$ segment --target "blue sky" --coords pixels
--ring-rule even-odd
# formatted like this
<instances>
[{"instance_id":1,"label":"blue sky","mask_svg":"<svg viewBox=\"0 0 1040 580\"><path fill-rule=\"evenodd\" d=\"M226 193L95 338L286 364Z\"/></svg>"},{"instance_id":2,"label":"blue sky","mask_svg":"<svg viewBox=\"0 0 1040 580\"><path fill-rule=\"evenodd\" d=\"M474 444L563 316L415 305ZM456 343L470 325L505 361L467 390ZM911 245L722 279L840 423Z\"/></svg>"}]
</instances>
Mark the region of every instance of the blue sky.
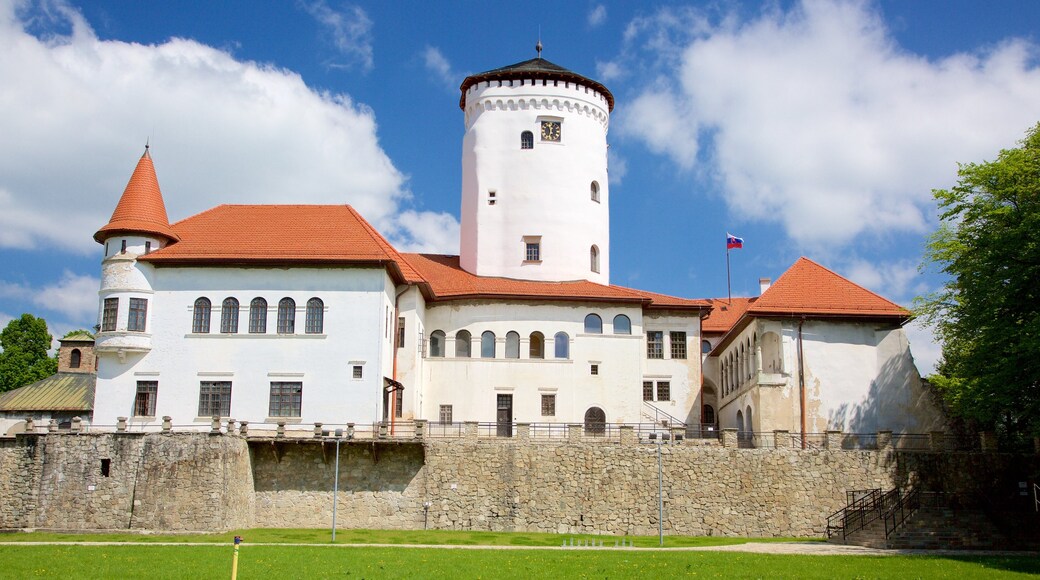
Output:
<instances>
[{"instance_id":1,"label":"blue sky","mask_svg":"<svg viewBox=\"0 0 1040 580\"><path fill-rule=\"evenodd\" d=\"M902 304L942 283L935 274L917 272L925 237L937 225L930 189L955 183L957 163L992 159L1000 148L1013 146L1040 117L1040 3L1030 1L856 2L477 2L142 2L0 2L0 322L27 311L46 318L55 333L95 324L100 248L90 237L107 220L148 139L172 221L222 203L352 203L402 250L457 253L462 120L457 86L468 75L531 58L540 32L546 59L603 82L616 96L610 131L612 283L687 297L726 296L725 233L743 236L746 248L732 253L733 295L757 295L759 277L777 277L803 254ZM928 372L938 353L928 330L913 326L909 333L920 367Z\"/></svg>"}]
</instances>

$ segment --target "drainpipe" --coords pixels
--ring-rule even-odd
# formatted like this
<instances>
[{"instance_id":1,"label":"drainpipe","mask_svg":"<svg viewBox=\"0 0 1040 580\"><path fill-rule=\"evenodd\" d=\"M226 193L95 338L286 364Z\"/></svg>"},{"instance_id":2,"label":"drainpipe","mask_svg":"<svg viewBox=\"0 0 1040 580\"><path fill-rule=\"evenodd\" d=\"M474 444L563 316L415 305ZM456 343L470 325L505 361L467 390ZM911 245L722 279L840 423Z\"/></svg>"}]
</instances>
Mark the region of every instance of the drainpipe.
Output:
<instances>
[{"instance_id":1,"label":"drainpipe","mask_svg":"<svg viewBox=\"0 0 1040 580\"><path fill-rule=\"evenodd\" d=\"M405 285L402 289L396 291L395 298L395 306L393 319L391 320L392 327L392 379L396 382L398 382L397 366L399 345L397 344L398 336L399 312L399 298L404 292L408 290L409 286ZM396 400L399 395L399 389L393 389L390 399L391 407L388 414L390 418L390 435L393 436L394 432L396 413Z\"/></svg>"},{"instance_id":2,"label":"drainpipe","mask_svg":"<svg viewBox=\"0 0 1040 580\"><path fill-rule=\"evenodd\" d=\"M799 381L800 413L801 443L802 450L806 448L806 405L804 367L803 340L803 326L805 319L803 316L798 325L798 367Z\"/></svg>"}]
</instances>

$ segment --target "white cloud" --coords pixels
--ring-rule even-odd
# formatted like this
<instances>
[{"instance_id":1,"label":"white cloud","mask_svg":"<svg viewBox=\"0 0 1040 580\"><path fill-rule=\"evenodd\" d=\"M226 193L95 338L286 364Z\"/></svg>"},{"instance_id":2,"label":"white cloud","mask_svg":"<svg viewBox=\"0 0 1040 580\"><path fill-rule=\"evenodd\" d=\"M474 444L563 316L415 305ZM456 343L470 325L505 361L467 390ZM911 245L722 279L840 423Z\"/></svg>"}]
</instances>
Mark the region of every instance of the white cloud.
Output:
<instances>
[{"instance_id":1,"label":"white cloud","mask_svg":"<svg viewBox=\"0 0 1040 580\"><path fill-rule=\"evenodd\" d=\"M90 236L109 219L148 137L171 221L181 219L221 203L350 203L379 229L394 229L396 216L410 198L405 178L379 146L374 111L344 95L311 90L296 73L260 63L239 61L226 52L190 40L172 39L158 46L99 40L81 16L67 8L58 27L72 28L70 34L38 37L26 32L28 14L17 14L9 2L0 5L0 134L19 138L0 139L0 247L27 248L50 246L84 254L98 251Z\"/></svg>"},{"instance_id":2,"label":"white cloud","mask_svg":"<svg viewBox=\"0 0 1040 580\"><path fill-rule=\"evenodd\" d=\"M398 228L390 238L395 247L400 251L445 254L457 254L459 250L460 226L457 220L449 214L444 213L405 211L399 217L397 224Z\"/></svg>"},{"instance_id":3,"label":"white cloud","mask_svg":"<svg viewBox=\"0 0 1040 580\"><path fill-rule=\"evenodd\" d=\"M31 303L45 311L60 313L73 320L88 321L95 317L98 307L98 290L100 286L99 278L87 275L78 275L66 270L59 281L36 288L29 285L0 280L0 298L9 298Z\"/></svg>"},{"instance_id":4,"label":"white cloud","mask_svg":"<svg viewBox=\"0 0 1040 580\"><path fill-rule=\"evenodd\" d=\"M330 63L335 67L352 68L356 65L367 71L372 69L374 63L371 31L373 23L364 10L360 6L344 4L340 10L332 9L325 0L315 0L310 2L302 1L298 4L319 23L323 26L331 38L333 44L346 61Z\"/></svg>"},{"instance_id":5,"label":"white cloud","mask_svg":"<svg viewBox=\"0 0 1040 580\"><path fill-rule=\"evenodd\" d=\"M914 320L905 327L907 336L916 365L921 375L925 377L934 373L936 365L942 356L941 346L938 342L931 327L925 325L919 320Z\"/></svg>"},{"instance_id":6,"label":"white cloud","mask_svg":"<svg viewBox=\"0 0 1040 580\"><path fill-rule=\"evenodd\" d=\"M428 45L422 53L425 68L434 76L439 83L452 90L457 92L457 84L460 77L456 72L452 70L451 64L439 49Z\"/></svg>"},{"instance_id":7,"label":"white cloud","mask_svg":"<svg viewBox=\"0 0 1040 580\"><path fill-rule=\"evenodd\" d=\"M847 278L854 282L890 299L897 300L908 299L921 291L919 286L920 276L917 263L910 260L900 260L895 262L875 263L860 259L854 259L843 269Z\"/></svg>"},{"instance_id":8,"label":"white cloud","mask_svg":"<svg viewBox=\"0 0 1040 580\"><path fill-rule=\"evenodd\" d=\"M709 25L707 16L694 10L663 9L651 17L637 19L627 27L624 48L614 64L636 72L630 62L644 63L647 88L619 116L620 133L671 159L681 170L706 165L722 186L729 209L745 219L780 223L799 245L812 249L846 245L861 235L927 231L932 210L931 189L953 183L957 162L990 158L1001 148L1012 146L1040 116L1040 70L1036 63L1037 46L1021 40L1009 40L997 46L931 60L904 50L892 39L880 16L865 3L827 0L807 0L788 11L768 8L754 20L741 21L728 14Z\"/></svg>"},{"instance_id":9,"label":"white cloud","mask_svg":"<svg viewBox=\"0 0 1040 580\"><path fill-rule=\"evenodd\" d=\"M607 16L607 10L605 5L598 4L589 11L587 18L588 25L593 28L597 27L605 23Z\"/></svg>"},{"instance_id":10,"label":"white cloud","mask_svg":"<svg viewBox=\"0 0 1040 580\"><path fill-rule=\"evenodd\" d=\"M608 82L620 79L624 77L625 71L621 65L614 61L609 61L603 62L597 61L596 65L597 73L597 77L603 82Z\"/></svg>"},{"instance_id":11,"label":"white cloud","mask_svg":"<svg viewBox=\"0 0 1040 580\"><path fill-rule=\"evenodd\" d=\"M610 185L619 185L628 171L627 162L624 157L617 153L612 149L608 149L608 163L609 173L608 180Z\"/></svg>"}]
</instances>

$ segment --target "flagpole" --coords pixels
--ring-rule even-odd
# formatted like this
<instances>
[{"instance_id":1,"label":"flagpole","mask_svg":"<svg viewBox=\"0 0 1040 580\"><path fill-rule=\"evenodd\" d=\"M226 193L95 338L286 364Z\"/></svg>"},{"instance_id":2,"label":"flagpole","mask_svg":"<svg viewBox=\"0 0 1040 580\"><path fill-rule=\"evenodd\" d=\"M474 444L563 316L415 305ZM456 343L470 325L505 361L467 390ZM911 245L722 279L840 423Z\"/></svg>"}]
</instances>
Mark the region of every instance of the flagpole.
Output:
<instances>
[{"instance_id":1,"label":"flagpole","mask_svg":"<svg viewBox=\"0 0 1040 580\"><path fill-rule=\"evenodd\" d=\"M727 243L726 257L727 267L727 279L728 301L730 305L732 302L731 284L730 271L730 250Z\"/></svg>"}]
</instances>

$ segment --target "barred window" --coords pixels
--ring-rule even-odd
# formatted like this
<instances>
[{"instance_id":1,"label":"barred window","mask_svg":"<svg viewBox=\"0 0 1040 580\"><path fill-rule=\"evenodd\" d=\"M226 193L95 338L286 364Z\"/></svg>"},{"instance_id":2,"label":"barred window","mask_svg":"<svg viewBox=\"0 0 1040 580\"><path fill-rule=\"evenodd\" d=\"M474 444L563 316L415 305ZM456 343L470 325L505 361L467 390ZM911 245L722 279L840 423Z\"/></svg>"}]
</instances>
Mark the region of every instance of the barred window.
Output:
<instances>
[{"instance_id":1,"label":"barred window","mask_svg":"<svg viewBox=\"0 0 1040 580\"><path fill-rule=\"evenodd\" d=\"M112 331L116 330L116 326L118 311L118 298L108 298L104 299L101 331Z\"/></svg>"},{"instance_id":2,"label":"barred window","mask_svg":"<svg viewBox=\"0 0 1040 580\"><path fill-rule=\"evenodd\" d=\"M485 331L481 337L481 358L495 358L496 354L496 337L493 331Z\"/></svg>"},{"instance_id":3,"label":"barred window","mask_svg":"<svg viewBox=\"0 0 1040 580\"><path fill-rule=\"evenodd\" d=\"M670 401L670 381L657 381L657 401Z\"/></svg>"},{"instance_id":4,"label":"barred window","mask_svg":"<svg viewBox=\"0 0 1040 580\"><path fill-rule=\"evenodd\" d=\"M278 317L277 334L295 334L295 301L287 297L280 300L278 308Z\"/></svg>"},{"instance_id":5,"label":"barred window","mask_svg":"<svg viewBox=\"0 0 1040 580\"><path fill-rule=\"evenodd\" d=\"M204 297L199 297L194 304L192 333L210 333L211 303L209 299Z\"/></svg>"},{"instance_id":6,"label":"barred window","mask_svg":"<svg viewBox=\"0 0 1040 580\"><path fill-rule=\"evenodd\" d=\"M687 337L686 332L672 331L670 334L670 350L671 358L676 359L687 359Z\"/></svg>"},{"instance_id":7,"label":"barred window","mask_svg":"<svg viewBox=\"0 0 1040 580\"><path fill-rule=\"evenodd\" d=\"M439 330L431 332L429 346L429 356L432 357L440 358L445 356L445 341L446 339L444 331Z\"/></svg>"},{"instance_id":8,"label":"barred window","mask_svg":"<svg viewBox=\"0 0 1040 580\"><path fill-rule=\"evenodd\" d=\"M323 319L324 305L321 299L315 297L308 300L307 304L305 330L306 334L323 334Z\"/></svg>"},{"instance_id":9,"label":"barred window","mask_svg":"<svg viewBox=\"0 0 1040 580\"><path fill-rule=\"evenodd\" d=\"M453 422L453 410L452 405L439 405L439 422L442 423L449 424Z\"/></svg>"},{"instance_id":10,"label":"barred window","mask_svg":"<svg viewBox=\"0 0 1040 580\"><path fill-rule=\"evenodd\" d=\"M158 381L138 381L134 405L134 417L154 417L156 408L157 391Z\"/></svg>"},{"instance_id":11,"label":"barred window","mask_svg":"<svg viewBox=\"0 0 1040 580\"><path fill-rule=\"evenodd\" d=\"M663 331L647 331L647 359L663 359Z\"/></svg>"},{"instance_id":12,"label":"barred window","mask_svg":"<svg viewBox=\"0 0 1040 580\"><path fill-rule=\"evenodd\" d=\"M461 330L456 333L455 344L455 358L471 358L471 333L465 330Z\"/></svg>"},{"instance_id":13,"label":"barred window","mask_svg":"<svg viewBox=\"0 0 1040 580\"><path fill-rule=\"evenodd\" d=\"M533 133L530 131L523 131L521 134L521 149L533 149L534 142Z\"/></svg>"},{"instance_id":14,"label":"barred window","mask_svg":"<svg viewBox=\"0 0 1040 580\"><path fill-rule=\"evenodd\" d=\"M519 345L520 337L518 333L514 331L509 331L506 336L506 348L505 357L519 359L520 355Z\"/></svg>"},{"instance_id":15,"label":"barred window","mask_svg":"<svg viewBox=\"0 0 1040 580\"><path fill-rule=\"evenodd\" d=\"M232 382L228 381L219 381L215 382L207 381L200 382L200 392L198 414L201 417L210 417L215 416L226 417L230 417L231 397Z\"/></svg>"},{"instance_id":16,"label":"barred window","mask_svg":"<svg viewBox=\"0 0 1040 580\"><path fill-rule=\"evenodd\" d=\"M147 299L139 298L129 298L129 314L127 331L145 332L147 308Z\"/></svg>"},{"instance_id":17,"label":"barred window","mask_svg":"<svg viewBox=\"0 0 1040 580\"><path fill-rule=\"evenodd\" d=\"M541 397L541 416L556 416L556 394L543 394Z\"/></svg>"},{"instance_id":18,"label":"barred window","mask_svg":"<svg viewBox=\"0 0 1040 580\"><path fill-rule=\"evenodd\" d=\"M584 332L587 334L602 334L602 320L598 315L593 313L594 314L589 314L585 317L584 326Z\"/></svg>"},{"instance_id":19,"label":"barred window","mask_svg":"<svg viewBox=\"0 0 1040 580\"><path fill-rule=\"evenodd\" d=\"M270 394L269 417L300 417L302 408L302 382L270 382Z\"/></svg>"},{"instance_id":20,"label":"barred window","mask_svg":"<svg viewBox=\"0 0 1040 580\"><path fill-rule=\"evenodd\" d=\"M643 381L643 401L654 401L654 385L652 381Z\"/></svg>"},{"instance_id":21,"label":"barred window","mask_svg":"<svg viewBox=\"0 0 1040 580\"><path fill-rule=\"evenodd\" d=\"M554 342L555 358L560 359L569 359L569 335L565 332L560 331L554 337Z\"/></svg>"},{"instance_id":22,"label":"barred window","mask_svg":"<svg viewBox=\"0 0 1040 580\"><path fill-rule=\"evenodd\" d=\"M613 320L613 334L630 335L631 333L631 322L628 316L619 313Z\"/></svg>"},{"instance_id":23,"label":"barred window","mask_svg":"<svg viewBox=\"0 0 1040 580\"><path fill-rule=\"evenodd\" d=\"M238 300L232 297L224 299L222 304L221 321L221 333L230 334L238 333L239 309L240 305Z\"/></svg>"},{"instance_id":24,"label":"barred window","mask_svg":"<svg viewBox=\"0 0 1040 580\"><path fill-rule=\"evenodd\" d=\"M256 334L266 334L267 313L268 305L265 299L257 297L252 300L250 304L249 332Z\"/></svg>"}]
</instances>

